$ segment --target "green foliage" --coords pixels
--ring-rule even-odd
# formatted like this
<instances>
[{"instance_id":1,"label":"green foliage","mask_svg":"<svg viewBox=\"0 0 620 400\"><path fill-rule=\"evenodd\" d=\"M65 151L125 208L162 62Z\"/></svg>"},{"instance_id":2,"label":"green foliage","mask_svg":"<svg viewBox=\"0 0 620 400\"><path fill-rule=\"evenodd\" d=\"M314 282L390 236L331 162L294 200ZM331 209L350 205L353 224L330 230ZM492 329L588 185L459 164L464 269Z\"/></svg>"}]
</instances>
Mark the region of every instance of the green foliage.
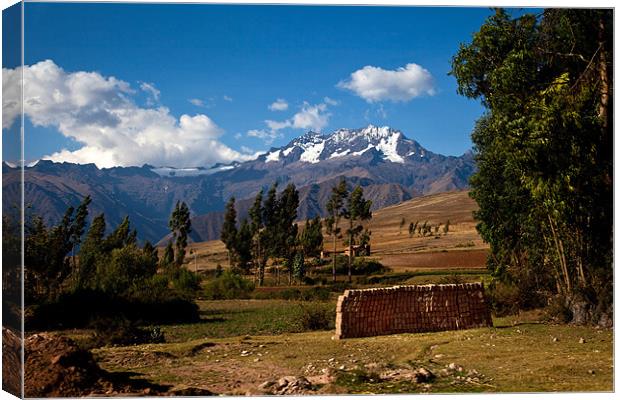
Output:
<instances>
[{"instance_id":1,"label":"green foliage","mask_svg":"<svg viewBox=\"0 0 620 400\"><path fill-rule=\"evenodd\" d=\"M235 207L235 198L231 197L226 205L225 212L224 221L221 229L220 238L225 245L229 255L229 267L233 266L232 265L232 260L235 248L235 243L237 236L237 225L236 219L237 215Z\"/></svg>"},{"instance_id":2,"label":"green foliage","mask_svg":"<svg viewBox=\"0 0 620 400\"><path fill-rule=\"evenodd\" d=\"M171 267L164 271L165 277L168 283L168 287L176 291L181 296L190 299L195 297L195 296L200 289L201 276L185 268L179 267Z\"/></svg>"},{"instance_id":3,"label":"green foliage","mask_svg":"<svg viewBox=\"0 0 620 400\"><path fill-rule=\"evenodd\" d=\"M298 251L293 258L292 265L292 269L294 277L299 281L297 282L301 282L305 276L306 272L306 268L303 253L299 252Z\"/></svg>"},{"instance_id":4,"label":"green foliage","mask_svg":"<svg viewBox=\"0 0 620 400\"><path fill-rule=\"evenodd\" d=\"M347 196L347 186L345 178L342 176L338 184L332 188L332 193L326 206L326 209L328 213L328 217L326 220L327 232L332 238L333 248L332 277L333 281L336 281L336 259L337 239L341 237L341 229L339 226L339 222L343 214L344 202Z\"/></svg>"},{"instance_id":5,"label":"green foliage","mask_svg":"<svg viewBox=\"0 0 620 400\"><path fill-rule=\"evenodd\" d=\"M301 232L299 240L304 255L308 257L319 257L323 247L323 242L322 223L321 218L319 216L307 220L303 231Z\"/></svg>"},{"instance_id":6,"label":"green foliage","mask_svg":"<svg viewBox=\"0 0 620 400\"><path fill-rule=\"evenodd\" d=\"M249 298L251 293L254 289L254 284L229 270L227 270L220 276L206 283L204 292L205 298L213 300L224 299L234 299Z\"/></svg>"},{"instance_id":7,"label":"green foliage","mask_svg":"<svg viewBox=\"0 0 620 400\"><path fill-rule=\"evenodd\" d=\"M381 264L378 260L364 257L357 257L354 261L351 267L351 271L352 275L366 275L381 274L389 271L389 269ZM338 274L346 274L348 271L348 257L340 255L337 258L336 270ZM320 267L315 269L315 273L324 273L329 271L330 268Z\"/></svg>"},{"instance_id":8,"label":"green foliage","mask_svg":"<svg viewBox=\"0 0 620 400\"><path fill-rule=\"evenodd\" d=\"M308 303L306 304L300 304L302 311L300 321L303 329L307 331L328 330L334 328L335 322L335 310L330 307L329 309L319 303Z\"/></svg>"},{"instance_id":9,"label":"green foliage","mask_svg":"<svg viewBox=\"0 0 620 400\"><path fill-rule=\"evenodd\" d=\"M87 341L85 348L92 348L115 345L125 346L148 343L164 343L165 339L164 335L159 327L145 328L140 327L137 323L121 316L122 317L100 317L96 318L91 322L89 327L93 329L94 333Z\"/></svg>"},{"instance_id":10,"label":"green foliage","mask_svg":"<svg viewBox=\"0 0 620 400\"><path fill-rule=\"evenodd\" d=\"M96 267L95 288L110 294L121 294L125 293L133 286L139 286L147 279L155 274L157 266L153 261L152 257L143 253L134 243L121 248L112 250L108 255L103 256L97 260Z\"/></svg>"},{"instance_id":11,"label":"green foliage","mask_svg":"<svg viewBox=\"0 0 620 400\"><path fill-rule=\"evenodd\" d=\"M329 287L316 286L308 289L300 288L288 288L276 290L260 291L256 291L253 298L262 300L269 299L296 300L294 301L328 301L331 297L331 292Z\"/></svg>"},{"instance_id":12,"label":"green foliage","mask_svg":"<svg viewBox=\"0 0 620 400\"><path fill-rule=\"evenodd\" d=\"M188 236L191 231L191 222L189 209L185 202L180 202L178 200L172 213L169 222L169 226L172 233L173 241L175 242L176 254L175 262L177 266L181 266L183 264L185 256Z\"/></svg>"},{"instance_id":13,"label":"green foliage","mask_svg":"<svg viewBox=\"0 0 620 400\"><path fill-rule=\"evenodd\" d=\"M250 269L252 258L252 242L253 236L251 226L246 219L243 219L240 228L237 233L234 244L237 264L238 268L247 273Z\"/></svg>"},{"instance_id":14,"label":"green foliage","mask_svg":"<svg viewBox=\"0 0 620 400\"><path fill-rule=\"evenodd\" d=\"M120 249L129 245L134 245L136 242L137 231L135 229L131 229L129 217L127 215L113 232L108 235L102 242L101 247L103 253L108 253L116 249Z\"/></svg>"},{"instance_id":15,"label":"green foliage","mask_svg":"<svg viewBox=\"0 0 620 400\"><path fill-rule=\"evenodd\" d=\"M173 265L175 257L173 245L171 241L169 241L164 249L164 252L161 261L161 267L166 268Z\"/></svg>"},{"instance_id":16,"label":"green foliage","mask_svg":"<svg viewBox=\"0 0 620 400\"><path fill-rule=\"evenodd\" d=\"M349 281L351 281L352 269L352 264L354 256L353 247L357 237L363 232L364 228L359 222L368 220L372 218L372 214L370 210L372 203L373 202L364 198L362 189L359 185L348 195L346 206L343 212L343 216L349 221L349 227L347 231L349 251L348 264L348 271ZM367 236L369 239L369 234Z\"/></svg>"},{"instance_id":17,"label":"green foliage","mask_svg":"<svg viewBox=\"0 0 620 400\"><path fill-rule=\"evenodd\" d=\"M509 283L524 297L534 293L558 294L569 304L574 297L583 297L593 310L611 304L612 258L613 139L610 109L613 103L613 93L610 88L613 52L612 12L608 10L547 9L540 17L529 14L514 19L500 9L485 22L469 44L463 44L453 59L452 73L457 79L459 93L481 101L488 111L478 122L472 137L478 170L471 179L471 195L481 207L476 213L480 235L490 244L492 254L487 265L497 279Z\"/></svg>"}]
</instances>

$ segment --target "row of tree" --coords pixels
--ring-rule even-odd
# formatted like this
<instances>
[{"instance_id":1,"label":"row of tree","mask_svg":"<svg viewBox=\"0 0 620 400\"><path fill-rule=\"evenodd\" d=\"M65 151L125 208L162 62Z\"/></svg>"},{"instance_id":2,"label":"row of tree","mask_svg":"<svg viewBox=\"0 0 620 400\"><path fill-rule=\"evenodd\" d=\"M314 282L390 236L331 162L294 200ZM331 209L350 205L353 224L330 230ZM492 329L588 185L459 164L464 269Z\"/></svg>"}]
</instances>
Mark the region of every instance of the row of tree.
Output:
<instances>
[{"instance_id":1,"label":"row of tree","mask_svg":"<svg viewBox=\"0 0 620 400\"><path fill-rule=\"evenodd\" d=\"M457 78L459 94L480 100L486 110L472 134L477 170L471 180L471 195L478 203L478 231L492 249L488 264L498 279L514 284L521 292L524 305L536 299L544 301L558 293L573 312L574 322L595 321L611 314L613 279L613 83L613 10L557 8L513 18L501 8L483 24L470 43L463 44L453 59L451 74Z\"/></svg>"},{"instance_id":2,"label":"row of tree","mask_svg":"<svg viewBox=\"0 0 620 400\"><path fill-rule=\"evenodd\" d=\"M289 284L294 277L301 280L305 273L304 258L320 256L323 246L323 222L319 216L306 221L304 229L300 232L296 222L299 203L299 194L294 184L289 184L279 195L277 191L277 183L273 183L265 197L263 189L259 191L247 216L238 223L234 197L230 198L227 204L220 238L227 248L230 265L236 265L246 271L254 268L259 286L264 284L265 268L270 258L283 264L289 275ZM344 177L332 190L332 194L326 207L330 217L326 218L327 233L333 237L334 251L333 279L336 280L336 253L337 239L343 237L339 224L342 217L348 221L345 243L349 246L348 275L350 281L354 246L367 244L370 239L370 232L360 223L371 218L370 201L364 199L362 188L358 186L349 192Z\"/></svg>"},{"instance_id":3,"label":"row of tree","mask_svg":"<svg viewBox=\"0 0 620 400\"><path fill-rule=\"evenodd\" d=\"M106 236L107 227L104 213L95 216L87 230L88 208L92 199L87 195L77 208L69 206L60 222L55 226L47 227L42 218L31 214L26 222L24 240L25 294L29 305L56 299L62 292L72 292L84 290L98 290L115 295L121 295L129 290L138 290L138 286L154 276L159 268L166 270L182 265L187 243L187 236L191 230L188 207L184 203L178 202L171 216L170 225L173 238L165 255L159 260L157 249L147 240L142 247L138 247L136 230L131 228L130 218L126 217ZM3 220L4 235L10 237L14 233L10 226L10 222L6 216ZM168 276L176 279L176 272Z\"/></svg>"},{"instance_id":4,"label":"row of tree","mask_svg":"<svg viewBox=\"0 0 620 400\"><path fill-rule=\"evenodd\" d=\"M445 236L448 234L450 226L450 219L443 225L443 229L441 224L433 225L428 223L426 220L423 224L419 224L419 221L413 222L410 223L408 229L409 236L412 237L417 233L418 235L423 237L429 235L429 236L434 234L435 236L439 235L440 228ZM399 228L400 229L399 234L402 232L402 228L406 223L405 218L402 218Z\"/></svg>"}]
</instances>

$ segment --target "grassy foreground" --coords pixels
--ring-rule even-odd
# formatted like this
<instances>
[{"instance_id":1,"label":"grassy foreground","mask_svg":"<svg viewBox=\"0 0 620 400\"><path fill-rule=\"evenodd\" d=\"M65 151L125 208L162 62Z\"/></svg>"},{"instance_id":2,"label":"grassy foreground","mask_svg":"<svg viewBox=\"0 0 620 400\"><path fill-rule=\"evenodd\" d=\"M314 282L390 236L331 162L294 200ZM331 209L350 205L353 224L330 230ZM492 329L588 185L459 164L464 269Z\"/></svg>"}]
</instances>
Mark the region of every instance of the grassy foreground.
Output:
<instances>
[{"instance_id":1,"label":"grassy foreground","mask_svg":"<svg viewBox=\"0 0 620 400\"><path fill-rule=\"evenodd\" d=\"M535 313L495 320L495 328L433 333L406 334L337 341L332 339L333 331L290 333L300 330L293 323L301 306L294 302L274 300L202 302L206 322L191 325L169 326L164 328L168 343L104 348L93 350L101 366L110 371L129 372L155 383L172 385L176 387L202 387L221 394L265 394L259 387L264 381L275 381L286 375L305 376L313 384L306 393L397 393L598 391L613 391L613 332L589 327L543 324ZM430 383L415 383L409 372L424 366L438 376Z\"/></svg>"}]
</instances>

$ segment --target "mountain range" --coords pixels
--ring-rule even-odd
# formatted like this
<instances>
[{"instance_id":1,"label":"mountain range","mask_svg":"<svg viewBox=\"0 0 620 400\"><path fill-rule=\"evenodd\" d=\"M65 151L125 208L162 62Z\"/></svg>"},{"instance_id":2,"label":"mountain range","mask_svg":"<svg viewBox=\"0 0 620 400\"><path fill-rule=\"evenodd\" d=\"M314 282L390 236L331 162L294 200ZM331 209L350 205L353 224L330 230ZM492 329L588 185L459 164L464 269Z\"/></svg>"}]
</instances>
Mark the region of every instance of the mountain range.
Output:
<instances>
[{"instance_id":1,"label":"mountain range","mask_svg":"<svg viewBox=\"0 0 620 400\"><path fill-rule=\"evenodd\" d=\"M177 200L186 201L193 216L191 239L197 242L218 238L223 216L224 205L230 196L235 196L240 217L244 216L257 192L277 182L282 189L289 183L294 183L300 192L299 220L325 214L324 206L332 188L343 175L351 185L358 184L363 187L365 196L373 201L373 209L379 209L417 196L467 188L469 179L475 168L472 152L468 152L458 157L440 155L427 150L414 140L407 138L400 130L370 125L360 129L340 129L328 134L309 132L282 147L274 148L250 161L208 167L182 168L145 166L139 167L119 167L100 169L93 164L55 163L44 159L24 169L24 183L25 202L31 212L43 217L48 224L58 223L69 204L75 206L87 195L92 197L91 217L103 211L110 226L114 226L127 214L142 239L160 243L168 233L167 220ZM20 170L4 162L3 167L3 213L10 214L19 197Z\"/></svg>"}]
</instances>

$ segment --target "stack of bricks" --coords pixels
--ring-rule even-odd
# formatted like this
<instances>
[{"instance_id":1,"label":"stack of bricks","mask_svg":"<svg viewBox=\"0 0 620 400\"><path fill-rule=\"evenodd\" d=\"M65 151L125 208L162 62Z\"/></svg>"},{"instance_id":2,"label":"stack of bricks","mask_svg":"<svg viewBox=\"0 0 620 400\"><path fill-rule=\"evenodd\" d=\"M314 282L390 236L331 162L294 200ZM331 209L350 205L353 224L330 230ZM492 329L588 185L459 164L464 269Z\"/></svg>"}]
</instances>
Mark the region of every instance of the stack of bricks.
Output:
<instances>
[{"instance_id":1,"label":"stack of bricks","mask_svg":"<svg viewBox=\"0 0 620 400\"><path fill-rule=\"evenodd\" d=\"M387 288L348 290L338 298L336 320L336 339L373 336L400 333L409 333L453 330L492 326L491 314L484 293L484 286L480 283L463 284L399 286Z\"/></svg>"}]
</instances>

